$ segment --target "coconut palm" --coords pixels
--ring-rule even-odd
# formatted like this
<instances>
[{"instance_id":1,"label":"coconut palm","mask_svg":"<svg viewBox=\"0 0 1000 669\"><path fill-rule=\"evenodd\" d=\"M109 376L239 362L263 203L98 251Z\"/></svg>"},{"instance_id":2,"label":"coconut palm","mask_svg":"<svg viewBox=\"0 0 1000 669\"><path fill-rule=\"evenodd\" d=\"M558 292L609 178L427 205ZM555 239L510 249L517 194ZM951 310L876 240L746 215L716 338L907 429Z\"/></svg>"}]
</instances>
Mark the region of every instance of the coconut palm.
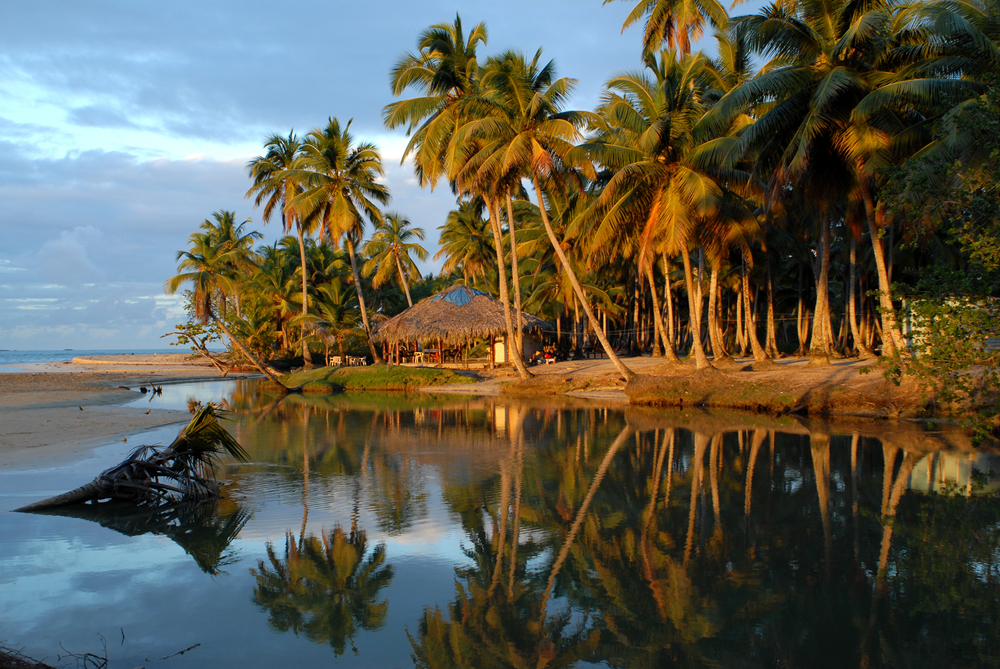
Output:
<instances>
[{"instance_id":1,"label":"coconut palm","mask_svg":"<svg viewBox=\"0 0 1000 669\"><path fill-rule=\"evenodd\" d=\"M237 256L229 270L233 272L247 270L253 262L253 242L260 239L264 236L256 231L246 231L245 227L252 221L248 219L237 225L234 211L220 210L212 214L214 221L207 219L201 224L200 228L208 237L209 242L223 249L233 249L237 251ZM219 305L224 318L227 313L227 307L225 295ZM234 295L237 314L240 313L239 294Z\"/></svg>"},{"instance_id":2,"label":"coconut palm","mask_svg":"<svg viewBox=\"0 0 1000 669\"><path fill-rule=\"evenodd\" d=\"M191 248L187 251L178 251L177 256L179 273L166 282L165 291L169 294L174 294L183 285L189 283L193 285L193 302L197 321L201 324L211 321L218 325L233 344L245 356L270 380L286 391L291 390L277 379L275 374L257 359L238 338L233 335L223 320L216 315L213 308L213 295L217 293L232 294L236 288L236 279L232 274L230 269L238 257L238 251L234 249L220 249L211 244L205 234L196 233L191 236Z\"/></svg>"},{"instance_id":3,"label":"coconut palm","mask_svg":"<svg viewBox=\"0 0 1000 669\"><path fill-rule=\"evenodd\" d=\"M347 335L356 328L359 316L356 297L347 291L338 279L318 288L314 305L316 310L317 324L328 330L336 341L341 359L345 359L344 342Z\"/></svg>"},{"instance_id":4,"label":"coconut palm","mask_svg":"<svg viewBox=\"0 0 1000 669\"><path fill-rule=\"evenodd\" d=\"M458 208L449 212L444 225L440 226L439 250L432 259L437 260L443 257L442 274L461 271L466 285L481 285L485 287L487 275L495 264L495 258L491 257L492 249L492 230L488 221L481 216L484 205L481 198L474 199L459 202Z\"/></svg>"},{"instance_id":5,"label":"coconut palm","mask_svg":"<svg viewBox=\"0 0 1000 669\"><path fill-rule=\"evenodd\" d=\"M642 40L643 52L647 54L655 52L665 43L672 49L678 50L682 56L691 53L691 42L700 38L706 22L717 28L724 27L728 21L728 14L724 6L715 0L629 0L637 3L624 22L622 32L645 17L646 21ZM604 5L614 0L604 0Z\"/></svg>"},{"instance_id":6,"label":"coconut palm","mask_svg":"<svg viewBox=\"0 0 1000 669\"><path fill-rule=\"evenodd\" d=\"M708 138L694 133L696 123L706 110L705 98L715 82L715 72L707 58L701 53L678 58L672 51L662 51L658 57L648 56L646 72L624 72L609 81L600 109L604 123L599 133L579 148L613 173L596 204L592 243L596 246L609 244L616 238L632 236L640 248L639 256L650 254L680 254L683 263L692 327L692 345L697 368L710 366L701 343L700 319L689 252L699 227L717 218L724 192L706 168L693 159L700 140Z\"/></svg>"},{"instance_id":7,"label":"coconut palm","mask_svg":"<svg viewBox=\"0 0 1000 669\"><path fill-rule=\"evenodd\" d=\"M412 258L414 256L421 261L426 260L429 254L427 250L414 240L424 240L424 230L420 228L413 228L412 223L401 214L396 212L386 212L382 223L376 224L373 236L364 246L363 253L371 258L362 267L363 274L372 278L373 287L378 288L389 281L394 271L405 293L408 305L413 306L407 276L419 280L420 273Z\"/></svg>"},{"instance_id":8,"label":"coconut palm","mask_svg":"<svg viewBox=\"0 0 1000 669\"><path fill-rule=\"evenodd\" d=\"M576 81L564 78L556 79L554 62L540 66L541 50L528 62L521 53L510 51L496 58L484 75L482 87L487 93L469 101L474 112L460 130L462 141L469 152L461 167L462 178L480 184L504 184L525 175L533 184L544 228L563 270L567 273L575 293L607 355L623 378L629 380L636 375L616 355L600 325L549 221L542 192L541 181L556 174L579 135L578 128L588 117L586 113L560 110Z\"/></svg>"},{"instance_id":9,"label":"coconut palm","mask_svg":"<svg viewBox=\"0 0 1000 669\"><path fill-rule=\"evenodd\" d=\"M458 113L462 99L478 90L479 67L476 52L478 46L487 44L487 32L484 23L476 24L466 38L460 17L457 13L453 24L437 24L428 28L418 37L418 53L404 53L398 60L391 73L392 94L397 97L412 87L420 90L421 96L392 103L383 108L383 119L386 127L392 129L406 124L410 140L403 154L401 165L411 153L415 153L413 162L420 186L428 184L433 188L443 173L459 118Z\"/></svg>"},{"instance_id":10,"label":"coconut palm","mask_svg":"<svg viewBox=\"0 0 1000 669\"><path fill-rule=\"evenodd\" d=\"M373 358L377 362L382 362L372 340L356 253L356 249L362 239L365 219L377 226L385 221L376 203L385 205L389 200L389 192L386 186L377 181L384 173L380 153L374 144L366 142L356 143L350 132L350 121L343 127L337 119L330 118L326 127L312 130L303 143L293 174L293 179L302 184L302 191L291 200L290 207L293 212L311 225L315 225L336 245L344 244L350 259L362 320Z\"/></svg>"},{"instance_id":11,"label":"coconut palm","mask_svg":"<svg viewBox=\"0 0 1000 669\"><path fill-rule=\"evenodd\" d=\"M245 197L254 197L255 206L263 206L263 219L266 224L275 212L281 213L283 227L283 233L287 235L294 225L297 234L302 271L301 282L301 312L304 316L308 311L308 280L304 237L312 232L307 223L301 216L296 216L289 206L292 199L301 189L292 176L294 164L301 150L301 144L293 130L287 137L272 134L265 142L266 153L251 160L247 167L253 183ZM303 337L302 350L304 366L310 366L307 340Z\"/></svg>"}]
</instances>

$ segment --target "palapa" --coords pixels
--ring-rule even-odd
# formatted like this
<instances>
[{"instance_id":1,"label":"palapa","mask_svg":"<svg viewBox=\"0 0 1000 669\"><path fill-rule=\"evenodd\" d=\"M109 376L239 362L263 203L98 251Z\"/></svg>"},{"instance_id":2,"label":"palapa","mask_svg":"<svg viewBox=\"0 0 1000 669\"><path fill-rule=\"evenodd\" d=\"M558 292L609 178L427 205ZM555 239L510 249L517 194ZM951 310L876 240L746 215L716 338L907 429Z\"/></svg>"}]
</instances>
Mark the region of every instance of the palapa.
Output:
<instances>
[{"instance_id":1,"label":"palapa","mask_svg":"<svg viewBox=\"0 0 1000 669\"><path fill-rule=\"evenodd\" d=\"M378 326L374 336L377 341L393 344L406 342L439 340L449 345L464 345L469 339L506 336L506 327L503 306L499 301L480 291L461 285L455 285L421 301ZM551 326L546 321L524 312L524 333L550 330Z\"/></svg>"}]
</instances>

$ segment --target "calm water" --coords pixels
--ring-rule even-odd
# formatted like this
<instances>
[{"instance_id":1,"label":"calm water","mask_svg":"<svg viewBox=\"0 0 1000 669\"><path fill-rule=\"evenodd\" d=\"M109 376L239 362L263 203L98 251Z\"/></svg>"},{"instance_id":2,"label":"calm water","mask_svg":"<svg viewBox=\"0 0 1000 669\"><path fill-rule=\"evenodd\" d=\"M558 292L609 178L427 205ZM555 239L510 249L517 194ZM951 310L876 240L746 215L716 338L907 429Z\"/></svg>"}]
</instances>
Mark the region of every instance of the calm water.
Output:
<instances>
[{"instance_id":1,"label":"calm water","mask_svg":"<svg viewBox=\"0 0 1000 669\"><path fill-rule=\"evenodd\" d=\"M54 664L58 653L107 652L111 667L357 666L362 667L554 666L843 667L996 666L1000 659L1000 501L994 496L1000 460L988 451L971 452L960 432L926 432L912 425L830 425L735 414L627 410L566 401L541 402L394 396L291 397L279 403L248 381L167 387L152 405L185 407L189 400L223 400L236 411L232 429L255 462L225 467L225 500L219 504L151 518L127 509L81 509L47 516L6 513L11 508L78 485L119 460L138 438L97 449L87 461L61 467L0 474L0 638ZM166 443L175 427L142 434L142 443Z\"/></svg>"},{"instance_id":2,"label":"calm water","mask_svg":"<svg viewBox=\"0 0 1000 669\"><path fill-rule=\"evenodd\" d=\"M142 354L166 354L187 353L188 349L184 347L173 347L175 348L152 349L115 349L87 350L0 350L0 373L25 371L16 366L37 363L52 363L69 361L76 357L82 356Z\"/></svg>"}]
</instances>

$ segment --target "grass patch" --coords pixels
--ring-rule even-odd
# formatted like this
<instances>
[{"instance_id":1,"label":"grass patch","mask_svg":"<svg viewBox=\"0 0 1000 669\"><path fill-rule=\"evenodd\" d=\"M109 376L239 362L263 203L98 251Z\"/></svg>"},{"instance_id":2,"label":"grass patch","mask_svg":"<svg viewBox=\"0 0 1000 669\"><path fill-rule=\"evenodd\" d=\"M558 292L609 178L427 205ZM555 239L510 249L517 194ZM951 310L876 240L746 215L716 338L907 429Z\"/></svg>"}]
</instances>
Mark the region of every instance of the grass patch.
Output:
<instances>
[{"instance_id":1,"label":"grass patch","mask_svg":"<svg viewBox=\"0 0 1000 669\"><path fill-rule=\"evenodd\" d=\"M305 393L330 393L355 390L389 390L396 391L415 390L419 388L457 383L467 383L473 380L452 370L425 368L371 366L367 367L343 367L321 368L300 371L283 377L282 382L291 387L301 386Z\"/></svg>"}]
</instances>

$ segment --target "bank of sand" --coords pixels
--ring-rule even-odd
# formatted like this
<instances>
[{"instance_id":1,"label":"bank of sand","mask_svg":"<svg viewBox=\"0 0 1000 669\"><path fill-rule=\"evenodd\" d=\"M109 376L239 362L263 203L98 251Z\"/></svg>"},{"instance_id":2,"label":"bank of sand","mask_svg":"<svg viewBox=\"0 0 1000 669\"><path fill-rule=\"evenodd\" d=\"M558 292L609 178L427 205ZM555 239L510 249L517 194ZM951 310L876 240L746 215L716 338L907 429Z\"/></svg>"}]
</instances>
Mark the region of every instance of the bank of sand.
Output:
<instances>
[{"instance_id":1,"label":"bank of sand","mask_svg":"<svg viewBox=\"0 0 1000 669\"><path fill-rule=\"evenodd\" d=\"M71 362L19 365L25 372L0 373L0 469L42 466L53 462L66 463L92 447L126 435L165 425L186 423L190 417L187 412L148 408L132 408L117 406L143 396L138 391L119 387L136 388L140 385L163 384L220 378L220 374L210 364L189 360L186 354L158 355L102 356L98 358L78 358Z\"/></svg>"}]
</instances>

